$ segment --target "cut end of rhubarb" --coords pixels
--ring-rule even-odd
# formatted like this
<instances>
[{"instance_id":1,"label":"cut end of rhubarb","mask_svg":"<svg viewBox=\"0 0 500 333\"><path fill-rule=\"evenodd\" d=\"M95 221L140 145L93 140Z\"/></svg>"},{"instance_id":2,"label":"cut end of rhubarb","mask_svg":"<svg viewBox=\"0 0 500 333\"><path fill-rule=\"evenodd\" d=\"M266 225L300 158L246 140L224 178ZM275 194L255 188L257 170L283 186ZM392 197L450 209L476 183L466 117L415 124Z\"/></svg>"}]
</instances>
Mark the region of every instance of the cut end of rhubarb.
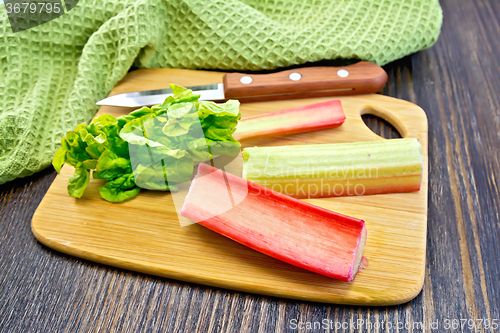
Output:
<instances>
[{"instance_id":1,"label":"cut end of rhubarb","mask_svg":"<svg viewBox=\"0 0 500 333\"><path fill-rule=\"evenodd\" d=\"M360 240L358 245L357 252L355 259L353 263L353 268L351 272L350 273L348 281L350 281L354 279L359 271L366 266L364 264L365 262L367 266L368 260L364 257L363 256L363 252L365 244L366 244L367 232L366 226L364 224L362 232L360 236ZM363 259L366 259L364 263L363 260Z\"/></svg>"}]
</instances>

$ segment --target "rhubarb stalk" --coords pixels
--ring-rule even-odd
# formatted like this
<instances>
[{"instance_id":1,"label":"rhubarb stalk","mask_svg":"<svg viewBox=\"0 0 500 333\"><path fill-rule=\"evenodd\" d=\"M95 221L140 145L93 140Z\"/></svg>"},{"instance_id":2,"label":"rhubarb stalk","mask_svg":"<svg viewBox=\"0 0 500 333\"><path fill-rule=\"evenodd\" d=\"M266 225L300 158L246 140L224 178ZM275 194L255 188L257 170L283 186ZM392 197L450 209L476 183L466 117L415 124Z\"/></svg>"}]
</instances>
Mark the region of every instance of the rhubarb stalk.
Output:
<instances>
[{"instance_id":1,"label":"rhubarb stalk","mask_svg":"<svg viewBox=\"0 0 500 333\"><path fill-rule=\"evenodd\" d=\"M239 122L233 135L237 140L241 140L249 138L260 138L272 136L286 135L320 130L337 127L343 124L346 118L342 108L340 100L329 101L302 106L243 118Z\"/></svg>"},{"instance_id":2,"label":"rhubarb stalk","mask_svg":"<svg viewBox=\"0 0 500 333\"><path fill-rule=\"evenodd\" d=\"M294 265L329 277L350 282L358 272L367 235L364 221L315 206L266 188L202 163L198 167L198 172L192 183L180 214L204 226L237 242L270 256Z\"/></svg>"},{"instance_id":3,"label":"rhubarb stalk","mask_svg":"<svg viewBox=\"0 0 500 333\"><path fill-rule=\"evenodd\" d=\"M270 188L279 192L298 198L310 198L375 194L418 191L421 185L423 170L423 158L421 144L415 139L395 139L377 141L333 144L299 145L276 147L260 147L244 148L243 153L244 161L243 178Z\"/></svg>"}]
</instances>

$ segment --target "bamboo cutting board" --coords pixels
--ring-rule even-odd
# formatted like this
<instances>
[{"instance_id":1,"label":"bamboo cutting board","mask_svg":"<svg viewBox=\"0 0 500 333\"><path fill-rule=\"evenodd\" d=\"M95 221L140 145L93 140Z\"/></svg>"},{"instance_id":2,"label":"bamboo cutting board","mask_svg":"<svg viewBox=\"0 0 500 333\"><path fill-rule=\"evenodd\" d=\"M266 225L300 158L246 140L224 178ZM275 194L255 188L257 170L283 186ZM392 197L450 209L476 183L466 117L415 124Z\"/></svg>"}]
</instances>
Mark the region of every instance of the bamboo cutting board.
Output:
<instances>
[{"instance_id":1,"label":"bamboo cutting board","mask_svg":"<svg viewBox=\"0 0 500 333\"><path fill-rule=\"evenodd\" d=\"M380 95L340 97L347 119L341 127L322 131L265 139L242 141L243 147L251 146L305 144L384 140L371 131L360 118L362 114L369 113L388 120L405 137L417 138L422 145L424 157L424 176L420 192L353 197L313 199L307 201L316 205L365 220L367 224L368 236L364 254L369 260L369 265L351 282L341 282L290 265L250 249L196 224L181 227L170 194L152 191L142 191L137 198L116 205L100 199L98 192L101 181L93 180L81 199L74 199L68 195L66 187L73 170L70 166L63 167L40 204L32 219L32 231L40 242L58 251L97 262L140 272L191 282L255 293L288 298L331 303L366 305L389 305L407 302L417 295L423 287L426 250L427 198L427 119L423 110L412 103ZM132 71L117 86L111 94L162 88L171 83L187 86L221 82L223 73L172 69L151 69ZM246 116L309 104L336 98L316 98L241 104L241 114ZM117 116L128 113L132 109L102 106L97 115L107 113Z\"/></svg>"}]
</instances>

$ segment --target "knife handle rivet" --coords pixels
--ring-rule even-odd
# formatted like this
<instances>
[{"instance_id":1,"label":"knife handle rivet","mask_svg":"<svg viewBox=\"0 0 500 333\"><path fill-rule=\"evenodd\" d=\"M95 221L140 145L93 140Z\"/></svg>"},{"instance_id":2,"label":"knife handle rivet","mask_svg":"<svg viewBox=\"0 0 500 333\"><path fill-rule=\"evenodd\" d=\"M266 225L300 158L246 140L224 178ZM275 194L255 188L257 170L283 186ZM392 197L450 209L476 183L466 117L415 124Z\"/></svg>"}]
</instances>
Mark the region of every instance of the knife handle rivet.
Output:
<instances>
[{"instance_id":1,"label":"knife handle rivet","mask_svg":"<svg viewBox=\"0 0 500 333\"><path fill-rule=\"evenodd\" d=\"M348 71L344 69L341 69L337 71L337 75L340 77L344 78L348 76L349 74L349 72Z\"/></svg>"},{"instance_id":2,"label":"knife handle rivet","mask_svg":"<svg viewBox=\"0 0 500 333\"><path fill-rule=\"evenodd\" d=\"M242 78L241 76L240 82L243 84L249 84L254 80L249 76L243 76Z\"/></svg>"},{"instance_id":3,"label":"knife handle rivet","mask_svg":"<svg viewBox=\"0 0 500 333\"><path fill-rule=\"evenodd\" d=\"M299 81L301 79L301 75L300 73L294 72L295 73L291 73L289 76L289 78L293 81Z\"/></svg>"}]
</instances>

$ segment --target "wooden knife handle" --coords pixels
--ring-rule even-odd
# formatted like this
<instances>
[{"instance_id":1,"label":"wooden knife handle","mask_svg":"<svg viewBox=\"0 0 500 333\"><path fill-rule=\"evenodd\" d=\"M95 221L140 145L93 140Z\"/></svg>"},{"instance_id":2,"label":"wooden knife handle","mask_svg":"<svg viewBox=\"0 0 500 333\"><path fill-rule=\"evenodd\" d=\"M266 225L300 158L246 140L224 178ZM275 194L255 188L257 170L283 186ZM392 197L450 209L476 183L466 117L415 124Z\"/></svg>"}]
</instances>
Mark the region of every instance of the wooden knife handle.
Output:
<instances>
[{"instance_id":1,"label":"wooden knife handle","mask_svg":"<svg viewBox=\"0 0 500 333\"><path fill-rule=\"evenodd\" d=\"M380 91L387 81L387 74L382 68L369 62L362 61L352 65L335 67L312 67L300 68L269 74L253 74L231 73L226 74L223 79L225 95L225 99L238 99L242 101L257 101L281 99L302 98L374 93Z\"/></svg>"}]
</instances>

